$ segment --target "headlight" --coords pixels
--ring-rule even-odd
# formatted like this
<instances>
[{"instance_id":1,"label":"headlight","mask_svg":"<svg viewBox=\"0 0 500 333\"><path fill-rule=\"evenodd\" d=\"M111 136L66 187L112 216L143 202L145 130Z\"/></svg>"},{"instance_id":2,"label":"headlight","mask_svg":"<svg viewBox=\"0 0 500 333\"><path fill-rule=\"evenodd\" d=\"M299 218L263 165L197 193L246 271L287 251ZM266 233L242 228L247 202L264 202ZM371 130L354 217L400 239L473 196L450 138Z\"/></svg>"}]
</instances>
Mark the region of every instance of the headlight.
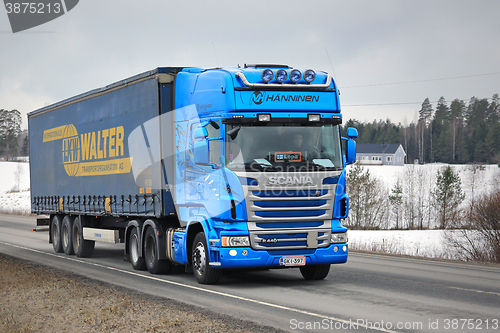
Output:
<instances>
[{"instance_id":1,"label":"headlight","mask_svg":"<svg viewBox=\"0 0 500 333\"><path fill-rule=\"evenodd\" d=\"M336 243L346 243L347 241L347 233L345 232L343 233L332 233L331 236L331 243L335 244Z\"/></svg>"},{"instance_id":2,"label":"headlight","mask_svg":"<svg viewBox=\"0 0 500 333\"><path fill-rule=\"evenodd\" d=\"M222 246L225 247L246 247L250 246L249 237L247 236L230 236L232 237L227 236L223 236L222 239Z\"/></svg>"}]
</instances>

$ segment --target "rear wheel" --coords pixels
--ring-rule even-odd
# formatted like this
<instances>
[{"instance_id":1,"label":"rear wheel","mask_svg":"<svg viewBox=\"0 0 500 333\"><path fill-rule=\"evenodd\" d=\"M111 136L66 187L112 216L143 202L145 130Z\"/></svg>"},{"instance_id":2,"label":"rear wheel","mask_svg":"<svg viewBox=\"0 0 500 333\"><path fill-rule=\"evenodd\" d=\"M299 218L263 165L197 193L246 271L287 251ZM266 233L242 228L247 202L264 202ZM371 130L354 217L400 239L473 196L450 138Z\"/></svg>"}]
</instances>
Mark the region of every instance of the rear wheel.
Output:
<instances>
[{"instance_id":1,"label":"rear wheel","mask_svg":"<svg viewBox=\"0 0 500 333\"><path fill-rule=\"evenodd\" d=\"M300 271L303 277L307 280L320 280L326 278L329 272L331 264L321 264L319 265L308 265L300 267Z\"/></svg>"},{"instance_id":2,"label":"rear wheel","mask_svg":"<svg viewBox=\"0 0 500 333\"><path fill-rule=\"evenodd\" d=\"M138 229L134 227L130 233L128 245L129 245L129 250L130 260L132 265L135 270L146 270L146 265L144 257L139 256L140 242L138 231Z\"/></svg>"},{"instance_id":3,"label":"rear wheel","mask_svg":"<svg viewBox=\"0 0 500 333\"><path fill-rule=\"evenodd\" d=\"M83 226L81 217L76 217L73 222L72 233L73 245L74 251L77 257L87 257L87 258L92 256L95 245L95 241L84 240L83 235Z\"/></svg>"},{"instance_id":4,"label":"rear wheel","mask_svg":"<svg viewBox=\"0 0 500 333\"><path fill-rule=\"evenodd\" d=\"M212 284L217 283L220 278L221 274L221 270L210 267L209 262L208 253L208 249L204 232L199 232L195 237L193 244L192 251L192 261L193 273L198 283L203 284Z\"/></svg>"},{"instance_id":5,"label":"rear wheel","mask_svg":"<svg viewBox=\"0 0 500 333\"><path fill-rule=\"evenodd\" d=\"M63 253L64 251L62 246L61 235L62 220L60 216L58 215L54 215L51 221L51 235L53 247L55 252L58 253Z\"/></svg>"},{"instance_id":6,"label":"rear wheel","mask_svg":"<svg viewBox=\"0 0 500 333\"><path fill-rule=\"evenodd\" d=\"M74 254L73 243L72 233L72 229L74 217L67 215L63 218L61 230L61 234L62 246L64 253L70 255Z\"/></svg>"},{"instance_id":7,"label":"rear wheel","mask_svg":"<svg viewBox=\"0 0 500 333\"><path fill-rule=\"evenodd\" d=\"M159 254L157 250L157 243L158 241L154 229L150 227L151 228L147 228L145 235L144 248L144 254L145 258L146 266L149 272L153 274L158 274L165 273L169 271L171 267L171 262L167 260L159 260Z\"/></svg>"}]
</instances>

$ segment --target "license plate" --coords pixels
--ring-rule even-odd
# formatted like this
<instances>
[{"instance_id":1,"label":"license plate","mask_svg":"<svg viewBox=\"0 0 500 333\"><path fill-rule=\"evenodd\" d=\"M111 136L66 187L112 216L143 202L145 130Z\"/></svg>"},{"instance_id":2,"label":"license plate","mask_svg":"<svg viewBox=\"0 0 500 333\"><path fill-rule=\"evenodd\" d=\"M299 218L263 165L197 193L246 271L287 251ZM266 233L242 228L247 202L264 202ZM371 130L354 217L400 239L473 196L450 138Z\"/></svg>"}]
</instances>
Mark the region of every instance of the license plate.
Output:
<instances>
[{"instance_id":1,"label":"license plate","mask_svg":"<svg viewBox=\"0 0 500 333\"><path fill-rule=\"evenodd\" d=\"M279 263L280 265L287 266L304 266L305 264L305 257L301 256L299 257L284 257L280 258Z\"/></svg>"}]
</instances>

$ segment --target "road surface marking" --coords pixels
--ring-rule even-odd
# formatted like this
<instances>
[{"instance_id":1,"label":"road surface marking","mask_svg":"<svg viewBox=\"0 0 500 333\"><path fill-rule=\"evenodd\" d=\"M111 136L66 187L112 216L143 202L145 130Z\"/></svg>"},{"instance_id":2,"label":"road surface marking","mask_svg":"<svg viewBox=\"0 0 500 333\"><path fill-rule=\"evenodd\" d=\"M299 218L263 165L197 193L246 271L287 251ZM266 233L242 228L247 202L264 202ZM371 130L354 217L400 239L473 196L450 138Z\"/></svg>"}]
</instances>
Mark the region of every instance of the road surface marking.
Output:
<instances>
[{"instance_id":1,"label":"road surface marking","mask_svg":"<svg viewBox=\"0 0 500 333\"><path fill-rule=\"evenodd\" d=\"M6 245L25 250L77 262L83 263L97 267L104 268L122 273L136 276L173 285L214 294L220 296L231 298L252 303L288 311L335 321L350 324L354 322L342 319L323 315L303 310L257 300L221 292L207 289L201 287L189 285L159 278L154 276L146 275L132 271L128 271L117 268L96 263L92 263L79 259L28 248L0 241L0 243ZM366 329L370 329L382 332L391 333L397 333L397 331L390 330L382 328L369 327L369 326L361 324L357 324L355 325Z\"/></svg>"}]
</instances>

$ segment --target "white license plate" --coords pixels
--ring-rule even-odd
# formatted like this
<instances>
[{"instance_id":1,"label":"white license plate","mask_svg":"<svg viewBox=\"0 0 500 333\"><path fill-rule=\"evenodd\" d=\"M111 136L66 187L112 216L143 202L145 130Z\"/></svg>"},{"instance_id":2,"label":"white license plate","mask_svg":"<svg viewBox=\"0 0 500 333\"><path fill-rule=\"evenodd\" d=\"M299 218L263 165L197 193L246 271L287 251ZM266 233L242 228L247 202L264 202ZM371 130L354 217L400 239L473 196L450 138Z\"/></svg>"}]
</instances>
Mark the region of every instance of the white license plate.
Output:
<instances>
[{"instance_id":1,"label":"white license plate","mask_svg":"<svg viewBox=\"0 0 500 333\"><path fill-rule=\"evenodd\" d=\"M279 261L279 264L285 266L304 266L306 262L305 259L305 257L301 256L299 257L281 257Z\"/></svg>"}]
</instances>

